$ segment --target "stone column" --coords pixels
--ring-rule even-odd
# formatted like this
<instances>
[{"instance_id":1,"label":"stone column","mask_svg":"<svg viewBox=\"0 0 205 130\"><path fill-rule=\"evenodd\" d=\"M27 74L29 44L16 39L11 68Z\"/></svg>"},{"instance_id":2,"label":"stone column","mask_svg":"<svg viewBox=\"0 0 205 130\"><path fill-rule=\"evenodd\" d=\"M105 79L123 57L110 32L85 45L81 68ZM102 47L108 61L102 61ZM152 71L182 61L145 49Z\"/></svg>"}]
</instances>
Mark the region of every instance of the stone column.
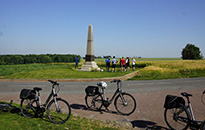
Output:
<instances>
[{"instance_id":1,"label":"stone column","mask_svg":"<svg viewBox=\"0 0 205 130\"><path fill-rule=\"evenodd\" d=\"M91 71L92 68L99 69L95 61L94 60L94 54L93 39L93 28L91 24L90 23L88 30L87 46L86 54L85 56L85 60L84 64L83 64L81 69L78 71Z\"/></svg>"},{"instance_id":2,"label":"stone column","mask_svg":"<svg viewBox=\"0 0 205 130\"><path fill-rule=\"evenodd\" d=\"M88 30L87 45L87 49L85 59L87 61L94 61L94 55L93 40L93 28L91 24L90 23Z\"/></svg>"}]
</instances>

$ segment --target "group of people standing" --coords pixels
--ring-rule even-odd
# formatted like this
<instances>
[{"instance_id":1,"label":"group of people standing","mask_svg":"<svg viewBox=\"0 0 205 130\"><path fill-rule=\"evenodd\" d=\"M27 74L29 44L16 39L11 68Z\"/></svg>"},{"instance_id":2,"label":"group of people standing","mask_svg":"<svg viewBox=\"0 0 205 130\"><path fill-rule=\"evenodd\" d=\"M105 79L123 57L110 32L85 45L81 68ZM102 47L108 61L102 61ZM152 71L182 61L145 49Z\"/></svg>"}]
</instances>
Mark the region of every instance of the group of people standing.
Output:
<instances>
[{"instance_id":1,"label":"group of people standing","mask_svg":"<svg viewBox=\"0 0 205 130\"><path fill-rule=\"evenodd\" d=\"M105 61L106 65L107 72L108 71L110 71L110 67L112 63L112 72L116 72L116 66L118 62L118 61L115 57L114 55L112 61L110 57L107 57ZM124 57L123 57L121 58L120 59L120 67L122 72L125 71L130 71L130 60L128 56L125 60ZM132 61L132 66L133 72L135 70L135 66L136 62L133 56Z\"/></svg>"}]
</instances>

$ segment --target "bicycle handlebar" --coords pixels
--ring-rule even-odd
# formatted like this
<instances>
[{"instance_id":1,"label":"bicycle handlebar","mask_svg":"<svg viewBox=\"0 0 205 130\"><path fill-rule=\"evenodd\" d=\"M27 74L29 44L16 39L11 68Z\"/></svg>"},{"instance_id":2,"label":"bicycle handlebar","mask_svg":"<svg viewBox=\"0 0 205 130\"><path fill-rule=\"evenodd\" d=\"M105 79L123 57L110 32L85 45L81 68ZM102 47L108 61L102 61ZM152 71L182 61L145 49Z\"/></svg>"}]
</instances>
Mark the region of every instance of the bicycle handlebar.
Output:
<instances>
[{"instance_id":1,"label":"bicycle handlebar","mask_svg":"<svg viewBox=\"0 0 205 130\"><path fill-rule=\"evenodd\" d=\"M54 85L58 85L60 84L56 82L58 81L47 80Z\"/></svg>"},{"instance_id":2,"label":"bicycle handlebar","mask_svg":"<svg viewBox=\"0 0 205 130\"><path fill-rule=\"evenodd\" d=\"M113 79L115 80L109 82L113 83L111 82L117 82L118 83L122 81L119 79Z\"/></svg>"}]
</instances>

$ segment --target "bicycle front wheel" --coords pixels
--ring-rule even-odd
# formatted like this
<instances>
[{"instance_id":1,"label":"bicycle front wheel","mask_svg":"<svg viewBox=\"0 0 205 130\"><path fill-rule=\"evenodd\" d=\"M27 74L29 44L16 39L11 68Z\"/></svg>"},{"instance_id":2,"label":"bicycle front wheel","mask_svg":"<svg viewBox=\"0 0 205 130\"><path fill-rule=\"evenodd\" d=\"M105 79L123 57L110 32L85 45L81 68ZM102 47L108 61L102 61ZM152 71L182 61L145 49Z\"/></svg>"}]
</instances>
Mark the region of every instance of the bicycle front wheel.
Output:
<instances>
[{"instance_id":1,"label":"bicycle front wheel","mask_svg":"<svg viewBox=\"0 0 205 130\"><path fill-rule=\"evenodd\" d=\"M133 113L135 111L136 107L136 102L133 96L127 93L120 93L115 99L114 105L116 109L120 114L125 115L129 115Z\"/></svg>"},{"instance_id":2,"label":"bicycle front wheel","mask_svg":"<svg viewBox=\"0 0 205 130\"><path fill-rule=\"evenodd\" d=\"M169 128L171 128L173 130L186 130L188 128L188 124L190 117L189 119L189 115L187 111L187 110L182 107L179 108L165 109L164 114L165 121Z\"/></svg>"},{"instance_id":3,"label":"bicycle front wheel","mask_svg":"<svg viewBox=\"0 0 205 130\"><path fill-rule=\"evenodd\" d=\"M35 116L36 115L37 105L37 101L33 99L22 99L21 101L20 108L22 115L26 117L31 118Z\"/></svg>"},{"instance_id":4,"label":"bicycle front wheel","mask_svg":"<svg viewBox=\"0 0 205 130\"><path fill-rule=\"evenodd\" d=\"M62 124L66 122L69 118L71 114L71 110L70 106L67 101L63 100L65 99L57 98L56 101L56 103L54 99L48 104L47 109L47 113L48 117L51 121L52 122L58 124Z\"/></svg>"}]
</instances>

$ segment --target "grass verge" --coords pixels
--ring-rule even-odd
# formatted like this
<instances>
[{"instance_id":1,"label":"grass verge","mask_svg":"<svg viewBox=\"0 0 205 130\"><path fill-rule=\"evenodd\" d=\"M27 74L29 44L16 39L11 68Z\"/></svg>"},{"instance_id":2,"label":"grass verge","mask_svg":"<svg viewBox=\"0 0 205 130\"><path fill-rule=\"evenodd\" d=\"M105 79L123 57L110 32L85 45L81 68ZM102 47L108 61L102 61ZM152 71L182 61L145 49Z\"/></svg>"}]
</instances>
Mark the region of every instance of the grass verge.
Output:
<instances>
[{"instance_id":1,"label":"grass verge","mask_svg":"<svg viewBox=\"0 0 205 130\"><path fill-rule=\"evenodd\" d=\"M11 110L7 112L5 112L0 109L0 116L1 114L0 123L0 129L3 130L26 130L24 129L33 130L76 130L116 130L120 129L119 127L115 126L110 122L105 122L84 118L77 116L71 115L71 116L66 123L62 124L55 124L51 123L49 119L48 119L46 115L44 118L28 118L21 116L21 114L19 110L17 111ZM13 104L18 107L20 106L17 104Z\"/></svg>"}]
</instances>

